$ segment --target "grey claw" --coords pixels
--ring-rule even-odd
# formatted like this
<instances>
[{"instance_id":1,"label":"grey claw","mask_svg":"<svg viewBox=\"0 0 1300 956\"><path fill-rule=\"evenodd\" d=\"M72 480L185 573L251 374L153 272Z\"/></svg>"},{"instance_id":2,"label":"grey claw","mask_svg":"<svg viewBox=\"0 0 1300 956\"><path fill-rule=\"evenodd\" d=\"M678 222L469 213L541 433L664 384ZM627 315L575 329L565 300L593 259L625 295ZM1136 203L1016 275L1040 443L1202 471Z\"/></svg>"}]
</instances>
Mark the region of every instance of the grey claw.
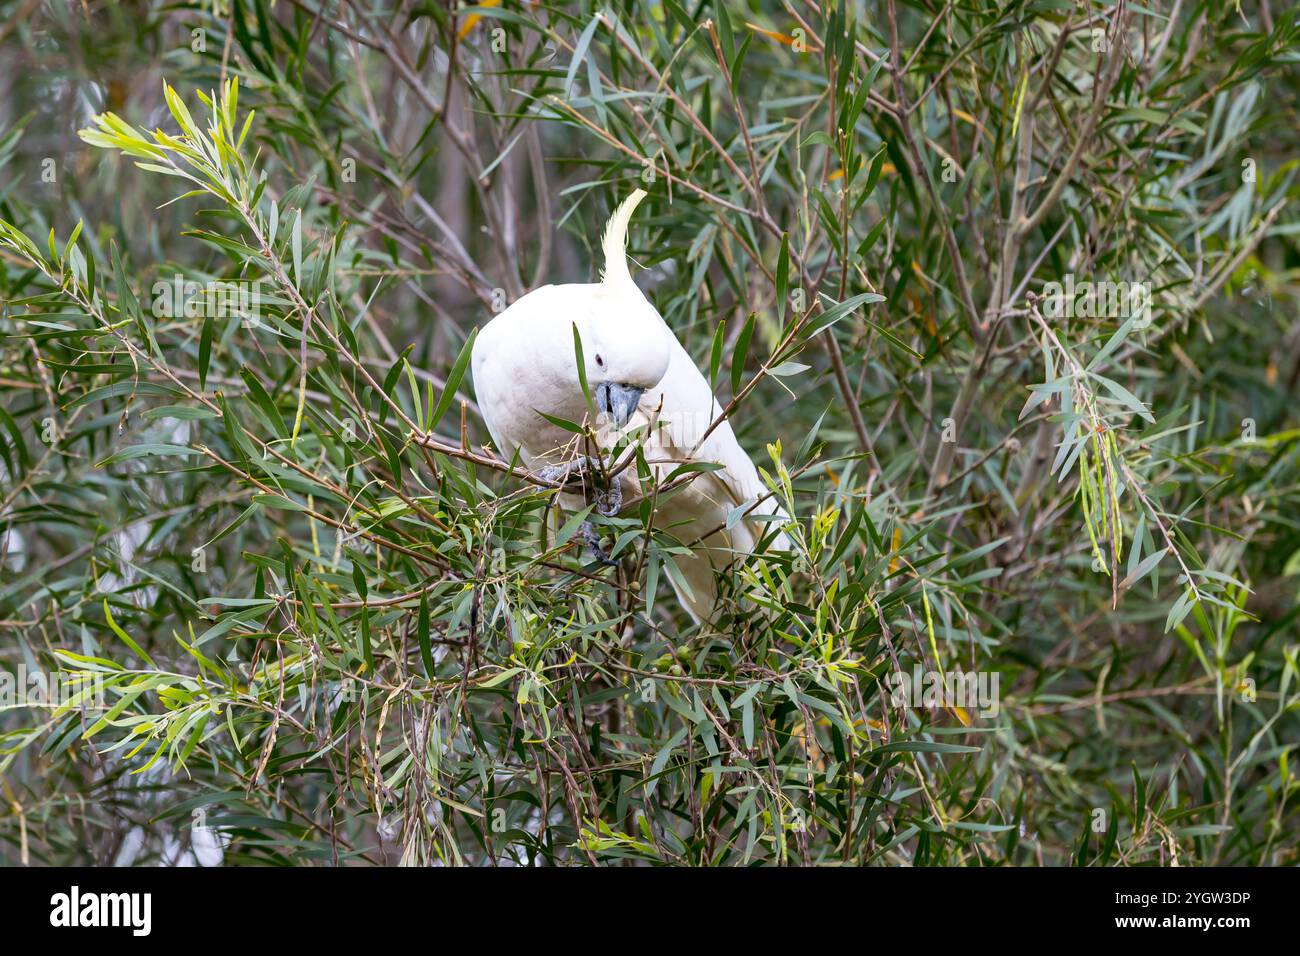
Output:
<instances>
[{"instance_id":1,"label":"grey claw","mask_svg":"<svg viewBox=\"0 0 1300 956\"><path fill-rule=\"evenodd\" d=\"M568 480L570 469L567 464L546 467L537 472L538 477L545 482L553 484L561 484Z\"/></svg>"},{"instance_id":2,"label":"grey claw","mask_svg":"<svg viewBox=\"0 0 1300 956\"><path fill-rule=\"evenodd\" d=\"M575 491L567 487L576 479L585 492L588 477L596 478L601 462L589 456L580 456L568 462L542 469L537 472L537 477L546 482L559 485L566 490ZM590 521L585 521L580 525L577 537L583 542L596 560L602 565L613 566L618 564L603 547L600 536ZM616 515L621 508L623 500L622 490L618 480L613 480L609 488L596 493L589 501L594 501L596 512L607 517Z\"/></svg>"},{"instance_id":3,"label":"grey claw","mask_svg":"<svg viewBox=\"0 0 1300 956\"><path fill-rule=\"evenodd\" d=\"M544 468L537 473L540 478L549 483L566 485L575 478L584 478L589 469L594 469L596 463L590 456L581 456L568 462Z\"/></svg>"},{"instance_id":4,"label":"grey claw","mask_svg":"<svg viewBox=\"0 0 1300 956\"><path fill-rule=\"evenodd\" d=\"M621 508L623 501L623 495L620 482L615 478L606 492L597 496L595 502L597 511L602 515L608 517L616 515Z\"/></svg>"},{"instance_id":5,"label":"grey claw","mask_svg":"<svg viewBox=\"0 0 1300 956\"><path fill-rule=\"evenodd\" d=\"M604 549L599 535L590 521L584 521L579 527L577 536L586 544L589 550L598 563L607 566L614 566L619 563L612 559L608 552Z\"/></svg>"}]
</instances>

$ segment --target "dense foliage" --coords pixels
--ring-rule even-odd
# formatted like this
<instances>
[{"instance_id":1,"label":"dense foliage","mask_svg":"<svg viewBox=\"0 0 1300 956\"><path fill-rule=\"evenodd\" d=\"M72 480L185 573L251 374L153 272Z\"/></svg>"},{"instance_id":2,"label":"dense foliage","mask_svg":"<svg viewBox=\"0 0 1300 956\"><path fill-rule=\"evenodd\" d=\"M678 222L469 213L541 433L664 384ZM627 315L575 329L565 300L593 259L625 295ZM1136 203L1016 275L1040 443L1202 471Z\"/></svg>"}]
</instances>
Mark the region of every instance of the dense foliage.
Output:
<instances>
[{"instance_id":1,"label":"dense foliage","mask_svg":"<svg viewBox=\"0 0 1300 956\"><path fill-rule=\"evenodd\" d=\"M251 0L117 3L7 2L0 14L0 672L62 680L64 699L0 698L0 859L12 863L502 863L1279 864L1296 862L1300 468L1295 11L1269 2L663 2L445 4ZM647 526L654 495L596 523L619 565L594 563L547 486L491 449L465 371L473 329L532 287L595 278L603 219L637 185L651 192L630 230L635 277L712 381L741 439L790 515L791 553L758 555L731 574L715 621L694 626L668 587L683 543ZM976 676L992 699L953 701L959 670ZM898 675L939 677L929 697L898 694Z\"/></svg>"}]
</instances>

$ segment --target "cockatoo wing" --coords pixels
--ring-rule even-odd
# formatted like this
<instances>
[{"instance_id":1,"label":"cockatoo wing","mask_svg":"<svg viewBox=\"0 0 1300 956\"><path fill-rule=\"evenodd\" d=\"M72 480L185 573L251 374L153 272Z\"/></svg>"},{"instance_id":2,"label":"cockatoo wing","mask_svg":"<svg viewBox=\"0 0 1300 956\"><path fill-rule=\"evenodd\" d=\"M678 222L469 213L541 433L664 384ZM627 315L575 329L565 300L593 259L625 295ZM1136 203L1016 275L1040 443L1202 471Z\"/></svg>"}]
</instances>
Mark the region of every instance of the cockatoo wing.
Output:
<instances>
[{"instance_id":1,"label":"cockatoo wing","mask_svg":"<svg viewBox=\"0 0 1300 956\"><path fill-rule=\"evenodd\" d=\"M472 354L471 367L474 387L485 422L499 453L508 461L518 451L524 467L534 469L572 459L574 434L541 418L538 407L551 411L543 397L568 388L568 383L553 381L553 369L574 361L573 325L596 321L619 310L620 304L615 291L601 284L546 285L523 296L480 330Z\"/></svg>"},{"instance_id":2,"label":"cockatoo wing","mask_svg":"<svg viewBox=\"0 0 1300 956\"><path fill-rule=\"evenodd\" d=\"M730 422L723 420L710 430L723 413L705 377L674 335L668 370L660 384L648 394L642 408L650 409L646 418L631 424L650 425L645 455L661 482L682 464L690 461L716 463L721 469L695 474L687 483L658 500L654 524L693 549L691 554L674 556L684 582L670 578L682 603L698 621L710 616L716 599L714 572L753 551L767 526L767 522L744 518L727 528L729 517L738 506L752 506L752 515L784 514L763 483L751 458L739 443ZM770 546L778 550L789 549L789 541L781 531Z\"/></svg>"}]
</instances>

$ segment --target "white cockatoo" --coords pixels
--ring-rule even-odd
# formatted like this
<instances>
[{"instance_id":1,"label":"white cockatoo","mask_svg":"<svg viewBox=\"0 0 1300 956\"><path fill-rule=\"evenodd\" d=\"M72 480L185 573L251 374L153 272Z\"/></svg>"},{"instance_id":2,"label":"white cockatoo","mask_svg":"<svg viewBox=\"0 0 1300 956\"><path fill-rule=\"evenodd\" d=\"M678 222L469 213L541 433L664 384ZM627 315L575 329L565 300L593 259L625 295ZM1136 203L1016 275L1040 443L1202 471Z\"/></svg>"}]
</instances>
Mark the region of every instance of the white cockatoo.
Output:
<instances>
[{"instance_id":1,"label":"white cockatoo","mask_svg":"<svg viewBox=\"0 0 1300 956\"><path fill-rule=\"evenodd\" d=\"M629 220L646 193L638 188L613 213L603 236L604 272L600 283L548 285L526 294L481 329L472 351L472 377L481 412L500 454L551 480L566 479L559 503L568 510L582 509L590 500L571 480L579 475L587 488L595 485L589 453L575 433L545 419L539 412L574 423L592 419L578 370L573 328L580 335L587 384L598 414L593 426L602 456L630 431L640 436L645 459L660 485L684 462L715 463L720 468L691 474L688 480L656 497L653 523L691 549L691 554L674 556L681 578L668 575L683 605L697 622L711 617L716 598L715 572L753 551L769 522L751 516L783 514L726 420L704 376L657 311L631 279L624 251ZM617 471L613 485L594 499L602 513L614 514L622 503L654 491L641 488L634 465ZM742 505L747 516L727 527L729 516ZM775 550L789 547L783 531L770 544ZM588 527L585 537L599 555L599 543Z\"/></svg>"}]
</instances>

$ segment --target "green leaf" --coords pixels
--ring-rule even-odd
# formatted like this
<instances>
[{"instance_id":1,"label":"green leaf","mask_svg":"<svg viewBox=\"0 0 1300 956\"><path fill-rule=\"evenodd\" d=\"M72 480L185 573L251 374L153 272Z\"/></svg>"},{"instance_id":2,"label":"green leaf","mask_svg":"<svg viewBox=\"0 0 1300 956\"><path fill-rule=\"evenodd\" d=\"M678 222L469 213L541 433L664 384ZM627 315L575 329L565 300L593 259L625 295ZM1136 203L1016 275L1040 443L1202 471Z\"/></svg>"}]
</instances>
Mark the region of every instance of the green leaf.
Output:
<instances>
[{"instance_id":1,"label":"green leaf","mask_svg":"<svg viewBox=\"0 0 1300 956\"><path fill-rule=\"evenodd\" d=\"M591 420L595 420L597 416L586 372L585 357L580 333L576 322L571 325L575 361L580 385Z\"/></svg>"},{"instance_id":2,"label":"green leaf","mask_svg":"<svg viewBox=\"0 0 1300 956\"><path fill-rule=\"evenodd\" d=\"M726 320L722 318L719 322L714 334L711 348L709 381L712 389L716 390L725 341Z\"/></svg>"},{"instance_id":3,"label":"green leaf","mask_svg":"<svg viewBox=\"0 0 1300 956\"><path fill-rule=\"evenodd\" d=\"M107 598L102 603L106 621L110 629L123 643L145 663L150 667L156 669L157 666L149 655L118 625L113 616Z\"/></svg>"},{"instance_id":4,"label":"green leaf","mask_svg":"<svg viewBox=\"0 0 1300 956\"><path fill-rule=\"evenodd\" d=\"M433 430L445 414L457 392L470 362L477 333L477 329L473 329L459 353L448 376L439 401L427 426L429 431Z\"/></svg>"},{"instance_id":5,"label":"green leaf","mask_svg":"<svg viewBox=\"0 0 1300 956\"><path fill-rule=\"evenodd\" d=\"M1144 559L1134 568L1129 569L1127 575L1120 583L1118 587L1121 592L1127 590L1147 576L1161 561L1166 555L1166 550L1159 549ZM1132 552L1136 554L1136 543Z\"/></svg>"},{"instance_id":6,"label":"green leaf","mask_svg":"<svg viewBox=\"0 0 1300 956\"><path fill-rule=\"evenodd\" d=\"M756 315L752 312L748 317L741 331L732 354L731 375L731 389L733 396L739 392L749 348L755 327Z\"/></svg>"},{"instance_id":7,"label":"green leaf","mask_svg":"<svg viewBox=\"0 0 1300 956\"><path fill-rule=\"evenodd\" d=\"M300 209L296 215L291 234L291 246L294 269L294 280L300 289L303 285L302 238L302 215Z\"/></svg>"},{"instance_id":8,"label":"green leaf","mask_svg":"<svg viewBox=\"0 0 1300 956\"><path fill-rule=\"evenodd\" d=\"M562 94L565 99L572 99L573 83L579 66L585 57L595 31L602 21L602 16L598 14L592 18L579 37L574 47L574 52L565 76Z\"/></svg>"},{"instance_id":9,"label":"green leaf","mask_svg":"<svg viewBox=\"0 0 1300 956\"><path fill-rule=\"evenodd\" d=\"M421 657L426 675L430 681L435 680L435 666L431 650L430 621L430 613L427 592L422 592L421 596L417 626L417 636Z\"/></svg>"},{"instance_id":10,"label":"green leaf","mask_svg":"<svg viewBox=\"0 0 1300 956\"><path fill-rule=\"evenodd\" d=\"M201 331L198 356L198 365L199 387L201 392L206 389L206 381L210 364L212 343L214 331L214 320L212 314L207 314L204 319Z\"/></svg>"},{"instance_id":11,"label":"green leaf","mask_svg":"<svg viewBox=\"0 0 1300 956\"><path fill-rule=\"evenodd\" d=\"M1128 390L1118 383L1110 379L1095 373L1089 373L1091 377L1100 383L1131 411L1154 425L1155 418L1141 401Z\"/></svg>"},{"instance_id":12,"label":"green leaf","mask_svg":"<svg viewBox=\"0 0 1300 956\"><path fill-rule=\"evenodd\" d=\"M875 293L863 293L852 296L840 303L833 304L827 308L811 322L805 332L805 339L811 339L850 314L864 304L871 304L885 300L885 296ZM920 354L890 335L890 339L920 359Z\"/></svg>"},{"instance_id":13,"label":"green leaf","mask_svg":"<svg viewBox=\"0 0 1300 956\"><path fill-rule=\"evenodd\" d=\"M248 366L241 366L239 372L249 391L249 396L253 401L265 414L277 437L287 437L287 425L278 408L258 378Z\"/></svg>"},{"instance_id":14,"label":"green leaf","mask_svg":"<svg viewBox=\"0 0 1300 956\"><path fill-rule=\"evenodd\" d=\"M776 273L777 314L779 320L784 321L789 295L789 277L790 261L788 233L783 233L778 257Z\"/></svg>"}]
</instances>

